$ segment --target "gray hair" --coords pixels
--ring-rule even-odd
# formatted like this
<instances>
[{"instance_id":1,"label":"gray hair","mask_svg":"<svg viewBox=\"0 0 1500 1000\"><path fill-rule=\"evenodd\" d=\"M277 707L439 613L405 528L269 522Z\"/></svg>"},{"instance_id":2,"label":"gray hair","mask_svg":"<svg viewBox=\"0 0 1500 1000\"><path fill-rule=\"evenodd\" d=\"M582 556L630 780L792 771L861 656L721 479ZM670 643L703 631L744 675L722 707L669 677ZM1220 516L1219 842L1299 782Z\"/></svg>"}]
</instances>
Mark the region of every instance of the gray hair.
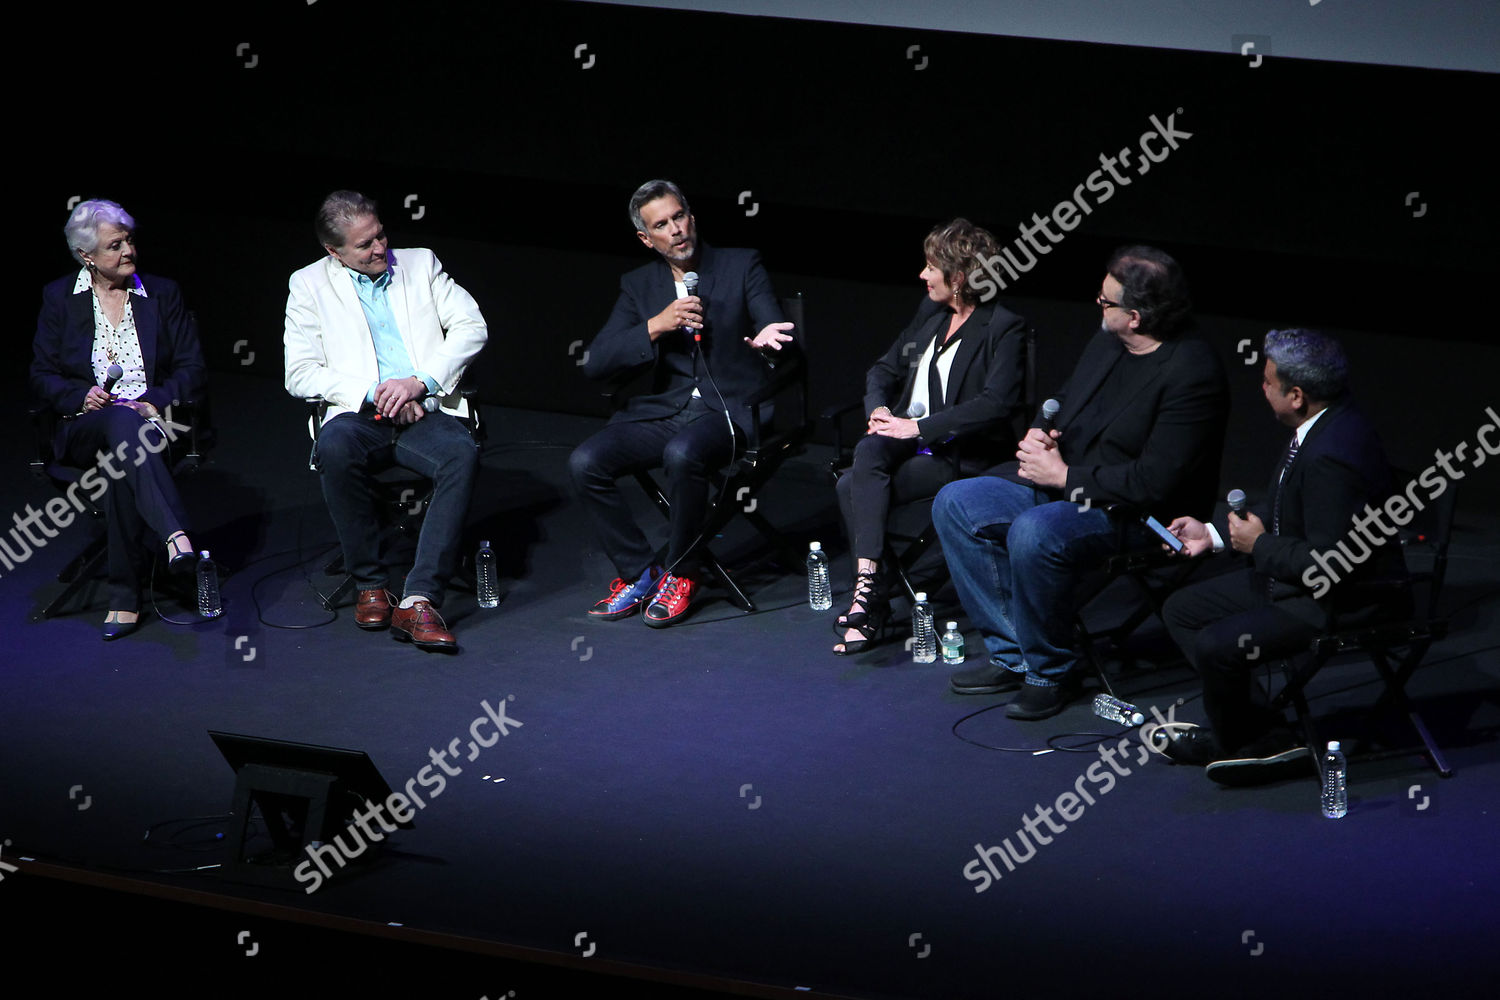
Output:
<instances>
[{"instance_id":1,"label":"gray hair","mask_svg":"<svg viewBox=\"0 0 1500 1000\"><path fill-rule=\"evenodd\" d=\"M1338 341L1316 330L1294 328L1268 331L1264 343L1264 353L1275 365L1283 394L1297 385L1312 402L1326 403L1340 399L1348 390L1349 368L1348 359Z\"/></svg>"},{"instance_id":2,"label":"gray hair","mask_svg":"<svg viewBox=\"0 0 1500 1000\"><path fill-rule=\"evenodd\" d=\"M365 217L378 217L378 208L375 202L358 192L342 190L327 195L314 219L315 234L322 246L342 246L348 227L354 220Z\"/></svg>"},{"instance_id":3,"label":"gray hair","mask_svg":"<svg viewBox=\"0 0 1500 1000\"><path fill-rule=\"evenodd\" d=\"M677 199L686 214L691 215L691 210L687 200L678 186L669 180L657 179L646 182L632 194L629 204L629 216L636 232L645 232L646 227L640 212L643 206L653 201L666 196L672 196Z\"/></svg>"},{"instance_id":4,"label":"gray hair","mask_svg":"<svg viewBox=\"0 0 1500 1000\"><path fill-rule=\"evenodd\" d=\"M82 254L96 250L99 244L99 229L107 223L133 232L136 221L117 203L108 200L96 199L82 202L74 208L64 228L65 239L71 253L80 264L85 264Z\"/></svg>"}]
</instances>

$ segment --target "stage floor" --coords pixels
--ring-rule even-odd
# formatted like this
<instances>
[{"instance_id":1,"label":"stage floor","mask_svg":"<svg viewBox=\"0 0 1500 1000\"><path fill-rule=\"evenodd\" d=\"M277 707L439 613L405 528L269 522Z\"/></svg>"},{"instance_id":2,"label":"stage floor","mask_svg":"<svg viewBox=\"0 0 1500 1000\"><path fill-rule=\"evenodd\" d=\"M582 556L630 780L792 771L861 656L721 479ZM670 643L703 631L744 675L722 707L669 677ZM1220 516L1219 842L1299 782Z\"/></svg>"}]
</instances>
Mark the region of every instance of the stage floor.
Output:
<instances>
[{"instance_id":1,"label":"stage floor","mask_svg":"<svg viewBox=\"0 0 1500 1000\"><path fill-rule=\"evenodd\" d=\"M183 490L198 524L193 538L226 565L224 617L174 624L154 619L125 641L101 643L102 604L30 625L88 529L76 524L0 580L5 692L0 713L0 858L11 972L31 966L47 985L26 994L73 994L84 981L168 995L274 984L446 996L790 994L795 991L858 997L1131 996L1201 985L1217 995L1487 995L1500 889L1495 803L1500 800L1499 521L1461 504L1448 593L1455 626L1409 686L1458 773L1444 781L1415 753L1351 766L1349 816L1325 821L1313 777L1256 789L1226 789L1144 751L1137 736L1093 717L1086 698L1045 723L1007 721L1002 697L955 696L942 667L914 665L897 641L859 658L833 657L830 615L808 610L802 577L754 563L743 577L761 610L745 615L715 593L679 628L590 621L585 613L613 576L565 488L567 453L599 420L495 408L465 545L491 539L500 555L503 601L484 611L460 588L444 606L462 651L436 656L354 627L348 605L329 616L316 601L333 541L297 404L266 379L214 375L219 439L210 462ZM391 787L421 793L413 825L310 894L308 880L257 886L222 869L234 775L208 736L209 729L366 751ZM835 552L836 600L847 597L848 568L823 449L794 460L758 508L802 548L815 537ZM1148 625L1128 646L1137 663L1116 678L1132 701L1201 722L1194 680L1159 630ZM1327 739L1357 730L1378 689L1370 667L1353 661L1327 670L1312 691ZM0 445L8 469L4 509L21 512L53 495L22 474L28 443L18 434ZM1039 811L1082 786L1091 800L1044 821ZM749 534L732 533L717 545L739 563L755 549ZM1120 747L1109 787L1099 779L1100 746ZM439 790L431 755L457 744ZM1008 837L1013 860L988 852Z\"/></svg>"}]
</instances>

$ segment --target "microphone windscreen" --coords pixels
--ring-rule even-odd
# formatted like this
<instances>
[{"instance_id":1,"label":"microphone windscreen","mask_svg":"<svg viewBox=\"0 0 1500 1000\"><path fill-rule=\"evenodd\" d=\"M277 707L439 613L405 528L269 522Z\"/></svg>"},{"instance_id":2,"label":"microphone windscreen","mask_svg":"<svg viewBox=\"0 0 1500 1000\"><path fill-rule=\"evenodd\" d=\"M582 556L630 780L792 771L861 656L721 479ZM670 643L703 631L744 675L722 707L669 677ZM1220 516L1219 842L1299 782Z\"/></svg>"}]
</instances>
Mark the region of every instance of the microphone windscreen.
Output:
<instances>
[{"instance_id":1,"label":"microphone windscreen","mask_svg":"<svg viewBox=\"0 0 1500 1000\"><path fill-rule=\"evenodd\" d=\"M1045 420L1052 421L1056 416L1060 409L1060 403L1054 398L1049 398L1042 404L1042 415Z\"/></svg>"},{"instance_id":2,"label":"microphone windscreen","mask_svg":"<svg viewBox=\"0 0 1500 1000\"><path fill-rule=\"evenodd\" d=\"M919 419L926 415L926 407L921 401L914 401L909 406L907 415L908 419Z\"/></svg>"},{"instance_id":3,"label":"microphone windscreen","mask_svg":"<svg viewBox=\"0 0 1500 1000\"><path fill-rule=\"evenodd\" d=\"M1239 489L1233 489L1227 494L1226 499L1230 508L1235 511L1242 510L1246 503L1246 495L1244 491Z\"/></svg>"},{"instance_id":4,"label":"microphone windscreen","mask_svg":"<svg viewBox=\"0 0 1500 1000\"><path fill-rule=\"evenodd\" d=\"M684 274L683 278L683 282L688 296L695 295L697 286L699 281L699 277L696 271L689 271Z\"/></svg>"}]
</instances>

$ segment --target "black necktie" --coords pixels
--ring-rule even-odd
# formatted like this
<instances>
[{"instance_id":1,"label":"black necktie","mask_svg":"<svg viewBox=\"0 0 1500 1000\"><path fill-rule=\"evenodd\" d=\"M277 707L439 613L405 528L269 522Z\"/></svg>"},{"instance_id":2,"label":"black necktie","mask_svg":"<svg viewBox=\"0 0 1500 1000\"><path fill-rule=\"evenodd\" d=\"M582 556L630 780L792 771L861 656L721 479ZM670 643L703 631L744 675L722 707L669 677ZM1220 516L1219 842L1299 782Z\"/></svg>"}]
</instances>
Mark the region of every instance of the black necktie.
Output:
<instances>
[{"instance_id":1,"label":"black necktie","mask_svg":"<svg viewBox=\"0 0 1500 1000\"><path fill-rule=\"evenodd\" d=\"M1298 452L1298 440L1295 433L1288 447L1286 455L1281 465L1273 506L1273 523L1272 528L1273 534L1280 534L1282 501L1283 488L1286 478Z\"/></svg>"},{"instance_id":2,"label":"black necktie","mask_svg":"<svg viewBox=\"0 0 1500 1000\"><path fill-rule=\"evenodd\" d=\"M1279 535L1281 516L1283 488L1287 476L1298 450L1298 440L1295 432L1289 444L1284 460L1280 467L1280 472L1275 489L1273 504L1273 522L1271 530L1273 534ZM1266 593L1268 600L1274 600L1275 579L1267 573L1266 582Z\"/></svg>"}]
</instances>

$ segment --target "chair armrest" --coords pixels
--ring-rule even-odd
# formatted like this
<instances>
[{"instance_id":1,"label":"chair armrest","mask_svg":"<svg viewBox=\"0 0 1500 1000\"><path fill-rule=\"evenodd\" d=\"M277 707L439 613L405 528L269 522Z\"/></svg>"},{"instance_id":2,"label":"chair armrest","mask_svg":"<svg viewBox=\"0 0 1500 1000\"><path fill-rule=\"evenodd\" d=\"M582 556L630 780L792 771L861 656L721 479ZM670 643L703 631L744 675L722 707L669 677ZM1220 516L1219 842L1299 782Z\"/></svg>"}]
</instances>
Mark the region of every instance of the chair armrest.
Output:
<instances>
[{"instance_id":1,"label":"chair armrest","mask_svg":"<svg viewBox=\"0 0 1500 1000\"><path fill-rule=\"evenodd\" d=\"M477 388L470 386L460 386L459 392L461 397L465 402L468 415L468 423L470 432L476 442L483 444L487 436L486 426L482 419Z\"/></svg>"},{"instance_id":2,"label":"chair armrest","mask_svg":"<svg viewBox=\"0 0 1500 1000\"><path fill-rule=\"evenodd\" d=\"M33 453L29 466L33 475L43 481L47 481L46 469L53 460L52 441L58 425L63 418L48 406L40 403L28 408L28 420L32 428L33 442Z\"/></svg>"},{"instance_id":3,"label":"chair armrest","mask_svg":"<svg viewBox=\"0 0 1500 1000\"><path fill-rule=\"evenodd\" d=\"M187 451L177 460L175 470L179 473L186 474L198 471L202 464L199 411L200 401L192 398L175 400L171 405L171 413L167 418L174 423L178 423L187 427ZM178 414L183 419L177 420Z\"/></svg>"},{"instance_id":4,"label":"chair armrest","mask_svg":"<svg viewBox=\"0 0 1500 1000\"><path fill-rule=\"evenodd\" d=\"M756 390L745 397L744 402L753 408L772 399L781 392L800 383L800 361L792 364L784 365L777 369L771 377Z\"/></svg>"}]
</instances>

